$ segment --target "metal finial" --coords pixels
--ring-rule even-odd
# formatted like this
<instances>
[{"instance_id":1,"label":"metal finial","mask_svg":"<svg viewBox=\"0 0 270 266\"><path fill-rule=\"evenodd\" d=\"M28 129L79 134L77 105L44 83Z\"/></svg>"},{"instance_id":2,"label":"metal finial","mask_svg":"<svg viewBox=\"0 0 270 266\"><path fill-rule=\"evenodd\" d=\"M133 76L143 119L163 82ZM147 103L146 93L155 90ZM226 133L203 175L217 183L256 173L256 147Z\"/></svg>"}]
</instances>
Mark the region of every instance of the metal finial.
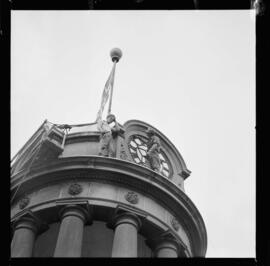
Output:
<instances>
[{"instance_id":1,"label":"metal finial","mask_svg":"<svg viewBox=\"0 0 270 266\"><path fill-rule=\"evenodd\" d=\"M110 55L112 59L113 63L114 61L118 62L122 56L122 51L118 48L113 48L110 53Z\"/></svg>"}]
</instances>

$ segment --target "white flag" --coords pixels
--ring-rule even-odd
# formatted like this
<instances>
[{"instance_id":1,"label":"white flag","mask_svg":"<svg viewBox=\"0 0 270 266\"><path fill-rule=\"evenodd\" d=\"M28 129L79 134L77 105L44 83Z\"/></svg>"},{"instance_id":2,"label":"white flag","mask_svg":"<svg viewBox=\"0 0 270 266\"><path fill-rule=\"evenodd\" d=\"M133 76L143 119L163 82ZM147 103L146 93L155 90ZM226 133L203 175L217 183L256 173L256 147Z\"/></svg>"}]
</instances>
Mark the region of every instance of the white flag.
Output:
<instances>
[{"instance_id":1,"label":"white flag","mask_svg":"<svg viewBox=\"0 0 270 266\"><path fill-rule=\"evenodd\" d=\"M113 84L114 82L115 64L114 64L108 79L105 85L102 95L101 105L97 115L96 121L102 120L102 116L104 108L108 100L110 92L112 91Z\"/></svg>"}]
</instances>

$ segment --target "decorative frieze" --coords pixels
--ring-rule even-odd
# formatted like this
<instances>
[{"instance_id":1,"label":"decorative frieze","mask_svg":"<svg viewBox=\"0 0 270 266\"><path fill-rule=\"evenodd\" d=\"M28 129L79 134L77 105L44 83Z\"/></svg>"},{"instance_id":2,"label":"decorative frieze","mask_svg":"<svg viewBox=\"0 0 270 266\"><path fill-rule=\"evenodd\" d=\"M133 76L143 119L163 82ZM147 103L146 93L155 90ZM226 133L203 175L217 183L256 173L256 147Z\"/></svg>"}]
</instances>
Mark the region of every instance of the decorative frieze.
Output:
<instances>
[{"instance_id":1,"label":"decorative frieze","mask_svg":"<svg viewBox=\"0 0 270 266\"><path fill-rule=\"evenodd\" d=\"M77 195L81 193L82 191L82 187L81 185L77 183L72 183L74 184L71 184L68 190L68 192L69 194L75 196L73 195Z\"/></svg>"},{"instance_id":2,"label":"decorative frieze","mask_svg":"<svg viewBox=\"0 0 270 266\"><path fill-rule=\"evenodd\" d=\"M139 200L138 194L134 193L136 192L129 191L125 196L125 199L129 202L133 204L137 204Z\"/></svg>"}]
</instances>

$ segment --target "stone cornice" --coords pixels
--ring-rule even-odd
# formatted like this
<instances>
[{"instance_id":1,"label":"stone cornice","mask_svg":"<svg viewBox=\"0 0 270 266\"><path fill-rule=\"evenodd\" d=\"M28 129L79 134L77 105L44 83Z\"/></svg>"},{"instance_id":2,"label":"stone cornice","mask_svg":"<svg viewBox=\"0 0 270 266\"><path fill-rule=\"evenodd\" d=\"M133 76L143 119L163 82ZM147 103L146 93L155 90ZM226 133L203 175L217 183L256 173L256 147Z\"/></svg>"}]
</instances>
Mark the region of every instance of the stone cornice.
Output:
<instances>
[{"instance_id":1,"label":"stone cornice","mask_svg":"<svg viewBox=\"0 0 270 266\"><path fill-rule=\"evenodd\" d=\"M179 217L182 217L186 227L189 228L194 246L194 254L201 256L205 256L207 242L205 225L200 214L195 206L185 193L180 190L174 183L150 169L131 162L125 161L119 159L96 156L79 156L62 158L45 165L33 168L30 173L26 176L24 180L20 180L23 176L25 172L21 172L11 178L11 189L13 193L20 184L16 199L20 197L22 192L26 193L32 190L50 183L71 179L75 176L80 179L95 180L99 182L110 182L116 184L122 185L137 189L155 198Z\"/></svg>"},{"instance_id":2,"label":"stone cornice","mask_svg":"<svg viewBox=\"0 0 270 266\"><path fill-rule=\"evenodd\" d=\"M66 144L78 143L79 142L90 141L88 140L98 142L100 134L99 132L94 131L87 131L85 132L79 132L68 134L66 140Z\"/></svg>"}]
</instances>

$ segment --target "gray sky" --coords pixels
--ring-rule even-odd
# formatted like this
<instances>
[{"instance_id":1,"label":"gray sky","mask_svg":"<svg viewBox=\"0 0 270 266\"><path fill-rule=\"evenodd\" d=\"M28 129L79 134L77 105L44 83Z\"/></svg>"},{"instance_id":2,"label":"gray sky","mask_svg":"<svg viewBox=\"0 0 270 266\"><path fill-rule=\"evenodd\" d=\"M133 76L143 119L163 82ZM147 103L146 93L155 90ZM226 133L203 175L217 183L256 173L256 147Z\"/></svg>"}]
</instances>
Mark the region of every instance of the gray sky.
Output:
<instances>
[{"instance_id":1,"label":"gray sky","mask_svg":"<svg viewBox=\"0 0 270 266\"><path fill-rule=\"evenodd\" d=\"M123 56L116 68L112 110L121 124L131 119L142 120L156 127L172 141L180 152L192 173L185 183L185 190L200 212L206 224L208 239L207 257L255 257L255 44L255 23L249 10L212 11L12 11L11 22L11 156L15 154L31 136L45 119L55 123L67 123L71 124L94 122L100 104L102 92L112 66L109 51L116 46L122 49Z\"/></svg>"}]
</instances>

